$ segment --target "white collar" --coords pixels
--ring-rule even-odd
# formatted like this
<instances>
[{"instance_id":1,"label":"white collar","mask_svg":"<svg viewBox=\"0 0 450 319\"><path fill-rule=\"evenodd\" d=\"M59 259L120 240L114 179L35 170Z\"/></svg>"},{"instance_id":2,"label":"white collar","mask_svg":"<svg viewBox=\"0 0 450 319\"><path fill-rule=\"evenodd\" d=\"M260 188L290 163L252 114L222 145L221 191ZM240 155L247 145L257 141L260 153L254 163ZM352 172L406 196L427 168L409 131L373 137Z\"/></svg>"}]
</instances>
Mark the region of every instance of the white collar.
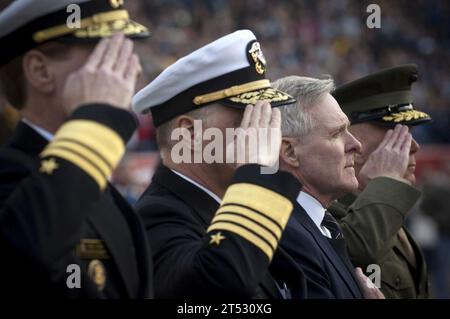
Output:
<instances>
[{"instance_id":1,"label":"white collar","mask_svg":"<svg viewBox=\"0 0 450 319\"><path fill-rule=\"evenodd\" d=\"M25 118L24 118L21 120L33 129L40 135L49 142L53 140L54 135L42 128L33 123L29 120Z\"/></svg>"},{"instance_id":2,"label":"white collar","mask_svg":"<svg viewBox=\"0 0 450 319\"><path fill-rule=\"evenodd\" d=\"M221 203L221 199L215 194L190 178L184 175L183 174L172 169L170 170L187 181L193 184L205 192L220 204Z\"/></svg>"},{"instance_id":3,"label":"white collar","mask_svg":"<svg viewBox=\"0 0 450 319\"><path fill-rule=\"evenodd\" d=\"M319 201L307 193L302 191L299 194L297 198L297 202L302 206L314 223L322 233L324 235L330 238L332 237L328 230L323 226L321 224L324 218L326 209L321 205Z\"/></svg>"}]
</instances>

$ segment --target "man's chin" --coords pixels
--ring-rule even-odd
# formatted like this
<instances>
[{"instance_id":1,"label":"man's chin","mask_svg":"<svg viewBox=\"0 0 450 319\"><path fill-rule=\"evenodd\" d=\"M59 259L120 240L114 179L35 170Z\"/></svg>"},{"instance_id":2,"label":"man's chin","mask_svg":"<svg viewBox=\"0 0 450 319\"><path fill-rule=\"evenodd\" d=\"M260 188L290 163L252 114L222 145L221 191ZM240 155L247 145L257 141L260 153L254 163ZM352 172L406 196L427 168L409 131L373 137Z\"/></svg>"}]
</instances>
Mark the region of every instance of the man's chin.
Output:
<instances>
[{"instance_id":1,"label":"man's chin","mask_svg":"<svg viewBox=\"0 0 450 319\"><path fill-rule=\"evenodd\" d=\"M344 194L352 193L357 191L359 186L359 184L355 176L354 178L346 183L345 188Z\"/></svg>"},{"instance_id":2,"label":"man's chin","mask_svg":"<svg viewBox=\"0 0 450 319\"><path fill-rule=\"evenodd\" d=\"M414 173L411 173L404 176L406 177L403 177L413 185L415 185L416 181L416 178Z\"/></svg>"}]
</instances>

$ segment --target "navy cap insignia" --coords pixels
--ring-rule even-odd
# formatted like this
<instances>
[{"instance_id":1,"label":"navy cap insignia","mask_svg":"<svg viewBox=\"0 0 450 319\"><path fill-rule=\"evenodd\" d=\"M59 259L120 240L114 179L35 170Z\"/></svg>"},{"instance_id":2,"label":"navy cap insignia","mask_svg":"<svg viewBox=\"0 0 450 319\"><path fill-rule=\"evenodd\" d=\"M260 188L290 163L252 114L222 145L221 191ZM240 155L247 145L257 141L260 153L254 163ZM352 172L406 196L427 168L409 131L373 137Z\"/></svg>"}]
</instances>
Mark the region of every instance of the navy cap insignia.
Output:
<instances>
[{"instance_id":1,"label":"navy cap insignia","mask_svg":"<svg viewBox=\"0 0 450 319\"><path fill-rule=\"evenodd\" d=\"M260 44L259 42L255 41L249 43L250 48L248 52L251 58L251 62L255 63L255 68L258 74L262 75L266 72L266 68L267 64L266 59L261 49Z\"/></svg>"},{"instance_id":2,"label":"navy cap insignia","mask_svg":"<svg viewBox=\"0 0 450 319\"><path fill-rule=\"evenodd\" d=\"M94 259L89 263L88 268L88 274L90 279L96 284L99 291L101 291L104 289L106 282L106 272L103 264L100 260Z\"/></svg>"},{"instance_id":3,"label":"navy cap insignia","mask_svg":"<svg viewBox=\"0 0 450 319\"><path fill-rule=\"evenodd\" d=\"M134 96L133 103L133 108L136 112L145 113L151 111L154 125L157 127L176 117L189 111L217 103L234 108L243 109L249 104L255 104L259 101L266 100L274 107L295 103L295 99L285 93L271 87L270 80L265 78L267 63L260 45L255 36L250 30L239 30L214 41L178 60L166 69L148 85ZM221 241L218 239L214 239L213 244Z\"/></svg>"}]
</instances>

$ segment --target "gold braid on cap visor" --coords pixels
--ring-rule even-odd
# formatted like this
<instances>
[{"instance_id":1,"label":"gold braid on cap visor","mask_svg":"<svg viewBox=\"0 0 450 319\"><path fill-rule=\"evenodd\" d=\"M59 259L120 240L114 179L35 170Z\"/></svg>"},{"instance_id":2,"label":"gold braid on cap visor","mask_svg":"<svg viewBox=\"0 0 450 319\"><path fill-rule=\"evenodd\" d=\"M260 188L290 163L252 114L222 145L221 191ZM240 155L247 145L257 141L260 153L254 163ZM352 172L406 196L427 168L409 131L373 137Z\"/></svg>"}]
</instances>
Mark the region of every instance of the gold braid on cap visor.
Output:
<instances>
[{"instance_id":1,"label":"gold braid on cap visor","mask_svg":"<svg viewBox=\"0 0 450 319\"><path fill-rule=\"evenodd\" d=\"M257 91L244 93L234 97L230 97L230 101L237 103L246 104L255 104L259 101L263 101L266 100L271 102L280 102L285 101L293 97L284 93L276 90L272 88L262 89Z\"/></svg>"},{"instance_id":2,"label":"gold braid on cap visor","mask_svg":"<svg viewBox=\"0 0 450 319\"><path fill-rule=\"evenodd\" d=\"M127 10L115 10L113 11L105 12L94 15L80 20L80 27L74 28L70 28L65 24L53 27L39 31L33 34L33 40L37 43L41 43L48 40L70 34L76 32L81 29L88 28L94 25L114 22L115 21L129 21L129 14Z\"/></svg>"},{"instance_id":3,"label":"gold braid on cap visor","mask_svg":"<svg viewBox=\"0 0 450 319\"><path fill-rule=\"evenodd\" d=\"M214 92L199 96L195 97L193 101L194 105L200 105L212 102L239 95L243 93L264 89L270 87L270 81L265 79L266 80L261 80L255 81L240 85L230 87L230 88Z\"/></svg>"},{"instance_id":4,"label":"gold braid on cap visor","mask_svg":"<svg viewBox=\"0 0 450 319\"><path fill-rule=\"evenodd\" d=\"M385 116L382 118L384 121L391 122L399 123L400 122L416 120L424 118L428 118L427 114L423 112L415 110L407 110L409 111L405 111L397 113L393 113L388 116Z\"/></svg>"}]
</instances>

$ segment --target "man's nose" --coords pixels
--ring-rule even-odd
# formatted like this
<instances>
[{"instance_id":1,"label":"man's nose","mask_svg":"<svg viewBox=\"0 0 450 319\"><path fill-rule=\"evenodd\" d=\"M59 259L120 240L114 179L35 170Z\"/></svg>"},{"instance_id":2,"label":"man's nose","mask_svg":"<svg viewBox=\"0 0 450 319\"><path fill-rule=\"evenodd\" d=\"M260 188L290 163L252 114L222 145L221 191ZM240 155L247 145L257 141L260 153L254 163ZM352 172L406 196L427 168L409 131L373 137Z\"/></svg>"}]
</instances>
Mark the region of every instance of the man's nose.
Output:
<instances>
[{"instance_id":1,"label":"man's nose","mask_svg":"<svg viewBox=\"0 0 450 319\"><path fill-rule=\"evenodd\" d=\"M361 153L362 144L359 141L356 137L349 132L348 133L348 140L346 148L347 148L346 152Z\"/></svg>"}]
</instances>

